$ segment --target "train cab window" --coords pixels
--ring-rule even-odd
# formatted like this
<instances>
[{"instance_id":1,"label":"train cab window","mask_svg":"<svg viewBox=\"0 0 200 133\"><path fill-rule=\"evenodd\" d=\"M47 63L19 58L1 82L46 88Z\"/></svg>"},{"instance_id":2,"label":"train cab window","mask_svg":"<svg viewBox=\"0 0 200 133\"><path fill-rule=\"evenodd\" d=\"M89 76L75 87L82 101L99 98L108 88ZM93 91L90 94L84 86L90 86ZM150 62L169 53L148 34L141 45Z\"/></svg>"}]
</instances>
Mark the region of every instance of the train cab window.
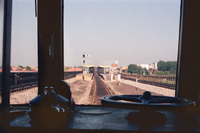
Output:
<instances>
[{"instance_id":1,"label":"train cab window","mask_svg":"<svg viewBox=\"0 0 200 133\"><path fill-rule=\"evenodd\" d=\"M73 72L76 73L76 77L65 80L71 85L72 96L77 104L92 104L97 105L101 104L100 97L107 95L123 94L124 95L141 95L145 91L149 91L154 95L170 96L175 97L176 76L178 48L180 10L181 0L168 0L170 1L154 0L150 1L146 0L121 0L117 1L113 0L106 1L96 0L93 1L67 0L64 3L64 71L66 75ZM98 98L92 98L92 96L96 96ZM103 84L104 88L101 87Z\"/></svg>"},{"instance_id":2,"label":"train cab window","mask_svg":"<svg viewBox=\"0 0 200 133\"><path fill-rule=\"evenodd\" d=\"M100 97L107 95L124 94L143 94L143 92L148 90L154 95L175 96L176 76L178 48L179 25L180 13L180 1L128 1L84 1L77 1L65 0L64 3L64 78L71 86L72 96L77 104L82 104L86 105L95 104L100 105ZM27 103L32 99L39 94L37 86L38 82L37 40L37 17L35 17L34 1L25 1L13 1L12 43L11 50L11 83L10 104L18 104ZM96 80L101 82L107 89L99 95ZM99 75L100 79L95 79L97 73ZM50 44L54 40L54 36L52 36ZM99 98L94 98L95 96Z\"/></svg>"},{"instance_id":3,"label":"train cab window","mask_svg":"<svg viewBox=\"0 0 200 133\"><path fill-rule=\"evenodd\" d=\"M4 17L2 38L3 42L2 85L2 104L0 104L0 131L13 132L23 131L24 132L61 132L139 132L200 132L200 117L199 98L200 94L199 83L200 78L198 57L200 56L198 43L199 41L200 22L199 18L200 10L199 6L200 4L199 0L170 0L166 1L160 0L91 0L87 1L81 0L38 0L32 1L20 0L0 0L0 9L5 11L4 15L0 14L0 20ZM12 102L12 96L18 94L18 97L29 101L27 102ZM34 71L27 66L36 65L39 69ZM26 93L30 90L32 90L37 86L31 96ZM18 67L17 73L12 70L16 64ZM22 72L24 65L26 66L25 72ZM4 7L1 7L3 2L5 2ZM10 36L12 32L12 40ZM13 19L11 22L11 15Z\"/></svg>"},{"instance_id":4,"label":"train cab window","mask_svg":"<svg viewBox=\"0 0 200 133\"><path fill-rule=\"evenodd\" d=\"M11 60L10 81L10 104L28 104L30 100L37 96L38 90L37 86L38 82L37 76L38 74L38 70L37 49L37 19L35 16L35 1L33 0L25 1L27 0L13 0L12 11L12 29L11 50Z\"/></svg>"}]
</instances>

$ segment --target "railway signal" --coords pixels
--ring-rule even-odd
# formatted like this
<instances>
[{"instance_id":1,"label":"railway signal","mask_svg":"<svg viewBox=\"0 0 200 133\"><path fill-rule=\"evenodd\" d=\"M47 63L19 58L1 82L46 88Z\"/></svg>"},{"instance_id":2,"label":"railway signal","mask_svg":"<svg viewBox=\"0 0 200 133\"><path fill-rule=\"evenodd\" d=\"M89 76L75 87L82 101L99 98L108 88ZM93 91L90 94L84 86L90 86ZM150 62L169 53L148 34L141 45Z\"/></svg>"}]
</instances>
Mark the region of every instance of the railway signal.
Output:
<instances>
[{"instance_id":1,"label":"railway signal","mask_svg":"<svg viewBox=\"0 0 200 133\"><path fill-rule=\"evenodd\" d=\"M89 54L85 54L85 53L82 55L83 59L83 77L82 75L84 81L84 74L87 73L87 69L86 71L85 66L86 60L85 62L86 57L89 57L91 55Z\"/></svg>"}]
</instances>

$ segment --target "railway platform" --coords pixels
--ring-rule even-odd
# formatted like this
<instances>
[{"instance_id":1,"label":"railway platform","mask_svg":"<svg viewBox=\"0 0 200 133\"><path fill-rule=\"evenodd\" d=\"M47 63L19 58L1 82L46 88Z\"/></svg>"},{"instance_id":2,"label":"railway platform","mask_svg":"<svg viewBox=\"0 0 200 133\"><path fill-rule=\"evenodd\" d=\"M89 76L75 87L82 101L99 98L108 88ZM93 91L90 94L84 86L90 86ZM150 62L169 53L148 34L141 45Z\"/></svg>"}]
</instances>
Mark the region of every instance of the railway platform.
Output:
<instances>
[{"instance_id":1,"label":"railway platform","mask_svg":"<svg viewBox=\"0 0 200 133\"><path fill-rule=\"evenodd\" d=\"M90 81L91 79L92 81L93 74L91 73L87 73L89 74L84 75L84 80ZM83 80L83 74L77 74L76 77L78 80Z\"/></svg>"},{"instance_id":2,"label":"railway platform","mask_svg":"<svg viewBox=\"0 0 200 133\"><path fill-rule=\"evenodd\" d=\"M144 91L149 91L153 93L151 94L158 95L166 96L170 96L174 97L175 95L175 90L165 88L151 85L137 82L137 83L134 81L122 79L120 80L121 84L122 85L118 85L118 81L110 81L110 78L108 74L103 74L104 80L105 78L105 82L117 95L124 94L143 94ZM135 91L137 90L138 92Z\"/></svg>"}]
</instances>

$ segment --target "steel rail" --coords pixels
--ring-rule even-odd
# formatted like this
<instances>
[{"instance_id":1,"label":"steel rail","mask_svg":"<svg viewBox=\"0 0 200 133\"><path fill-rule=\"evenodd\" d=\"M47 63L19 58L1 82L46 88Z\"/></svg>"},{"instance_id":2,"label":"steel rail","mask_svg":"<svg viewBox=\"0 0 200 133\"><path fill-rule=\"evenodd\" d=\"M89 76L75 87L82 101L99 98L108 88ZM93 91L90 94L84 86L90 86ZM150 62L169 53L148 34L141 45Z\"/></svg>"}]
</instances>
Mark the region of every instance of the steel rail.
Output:
<instances>
[{"instance_id":1,"label":"steel rail","mask_svg":"<svg viewBox=\"0 0 200 133\"><path fill-rule=\"evenodd\" d=\"M28 89L30 89L34 87L38 86L38 82L32 81L34 82L29 82L15 85L11 85L10 88L10 93L13 93L21 91ZM76 74L72 75L65 76L65 80L68 79L75 77ZM2 93L0 88L0 95Z\"/></svg>"},{"instance_id":2,"label":"steel rail","mask_svg":"<svg viewBox=\"0 0 200 133\"><path fill-rule=\"evenodd\" d=\"M94 105L96 96L96 88L97 90L96 81L96 77L93 77L93 87L94 91L93 96L92 105Z\"/></svg>"},{"instance_id":3,"label":"steel rail","mask_svg":"<svg viewBox=\"0 0 200 133\"><path fill-rule=\"evenodd\" d=\"M112 93L110 89L104 82L100 76L99 77L101 82L105 89L108 91L109 95L112 95Z\"/></svg>"},{"instance_id":4,"label":"steel rail","mask_svg":"<svg viewBox=\"0 0 200 133\"><path fill-rule=\"evenodd\" d=\"M100 76L96 74L95 76L94 74L92 89L90 90L94 92L90 93L90 94L92 97L92 99L91 104L94 105L100 103L99 100L101 98L98 98L105 94L105 95L109 94L107 95L112 95L112 92L110 90L102 80ZM100 89L98 89L98 86L103 87ZM97 78L99 78L98 80L98 84L97 82Z\"/></svg>"}]
</instances>

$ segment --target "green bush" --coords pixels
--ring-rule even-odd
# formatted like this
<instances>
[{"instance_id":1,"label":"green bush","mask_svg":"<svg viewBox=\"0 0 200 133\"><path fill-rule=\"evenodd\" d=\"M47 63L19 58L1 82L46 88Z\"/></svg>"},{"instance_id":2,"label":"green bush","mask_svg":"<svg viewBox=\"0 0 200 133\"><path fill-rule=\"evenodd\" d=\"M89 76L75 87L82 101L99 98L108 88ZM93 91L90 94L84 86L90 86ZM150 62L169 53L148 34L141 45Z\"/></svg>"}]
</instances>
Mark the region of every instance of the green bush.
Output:
<instances>
[{"instance_id":1,"label":"green bush","mask_svg":"<svg viewBox=\"0 0 200 133\"><path fill-rule=\"evenodd\" d=\"M128 67L128 73L134 74L132 73L137 74L141 74L145 73L145 75L149 75L151 73L145 68L140 67L142 66L138 66L135 64L130 64Z\"/></svg>"},{"instance_id":2,"label":"green bush","mask_svg":"<svg viewBox=\"0 0 200 133\"><path fill-rule=\"evenodd\" d=\"M165 61L167 62L160 60L157 65L158 67L158 71L163 71L167 74L165 75L175 75L176 73L177 66L177 62L175 61ZM161 74L162 76L162 73L160 72L155 73L158 75Z\"/></svg>"},{"instance_id":3,"label":"green bush","mask_svg":"<svg viewBox=\"0 0 200 133\"><path fill-rule=\"evenodd\" d=\"M157 70L159 71L155 71L154 74L155 75L165 75L164 71Z\"/></svg>"}]
</instances>

